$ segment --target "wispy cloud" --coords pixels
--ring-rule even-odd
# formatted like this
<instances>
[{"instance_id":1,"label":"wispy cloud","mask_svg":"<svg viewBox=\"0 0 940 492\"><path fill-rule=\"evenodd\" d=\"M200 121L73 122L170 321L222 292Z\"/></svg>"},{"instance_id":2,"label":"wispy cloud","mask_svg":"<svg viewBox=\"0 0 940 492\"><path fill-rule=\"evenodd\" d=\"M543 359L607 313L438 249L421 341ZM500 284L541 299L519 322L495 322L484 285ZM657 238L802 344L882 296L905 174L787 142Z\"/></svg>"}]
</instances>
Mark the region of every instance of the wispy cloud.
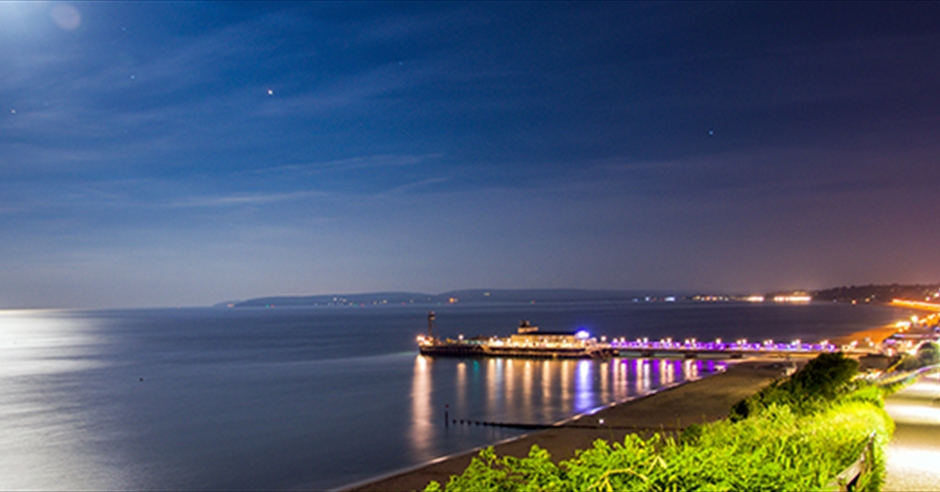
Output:
<instances>
[{"instance_id":1,"label":"wispy cloud","mask_svg":"<svg viewBox=\"0 0 940 492\"><path fill-rule=\"evenodd\" d=\"M425 155L377 155L363 156L319 162L312 162L272 166L233 172L232 176L249 175L266 176L302 175L307 176L322 173L339 172L375 168L393 168L419 165L441 157L441 154L429 154Z\"/></svg>"},{"instance_id":2,"label":"wispy cloud","mask_svg":"<svg viewBox=\"0 0 940 492\"><path fill-rule=\"evenodd\" d=\"M226 195L183 197L162 205L171 208L227 207L253 206L308 199L315 197L327 197L332 194L323 192L304 191L304 192L270 193L241 193Z\"/></svg>"},{"instance_id":3,"label":"wispy cloud","mask_svg":"<svg viewBox=\"0 0 940 492\"><path fill-rule=\"evenodd\" d=\"M147 53L123 54L108 46L71 47L68 54L23 53L0 56L11 64L10 75L0 82L0 99L10 100L15 114L0 118L0 129L8 138L0 146L11 158L0 165L25 173L39 168L67 170L74 162L93 167L153 166L155 162L183 159L198 162L193 153L223 152L272 146L272 142L291 138L300 123L325 128L314 135L322 140L339 131L348 139L349 133L336 127L337 110L346 112L345 120L366 110L369 105L392 103L395 94L434 80L435 67L403 67L391 62L353 66L314 78L305 70L297 81L288 66L308 64L308 52L279 52L286 31L310 29L284 13L275 13L194 36L167 38L165 46ZM354 158L334 165L348 167L406 164L387 156L368 159ZM125 58L124 62L114 63L114 58ZM260 65L246 68L246 62Z\"/></svg>"}]
</instances>

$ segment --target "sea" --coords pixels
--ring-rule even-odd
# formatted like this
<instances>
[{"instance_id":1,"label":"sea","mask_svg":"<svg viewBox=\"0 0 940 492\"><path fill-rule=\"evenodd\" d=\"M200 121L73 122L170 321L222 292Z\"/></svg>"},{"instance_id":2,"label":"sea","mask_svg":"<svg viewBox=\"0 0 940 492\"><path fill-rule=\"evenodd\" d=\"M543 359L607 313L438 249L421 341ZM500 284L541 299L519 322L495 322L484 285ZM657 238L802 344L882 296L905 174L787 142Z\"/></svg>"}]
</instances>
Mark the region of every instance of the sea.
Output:
<instances>
[{"instance_id":1,"label":"sea","mask_svg":"<svg viewBox=\"0 0 940 492\"><path fill-rule=\"evenodd\" d=\"M911 315L907 311L889 307L836 304L582 302L548 303L349 306L294 308L203 308L94 311L44 310L0 311L0 490L331 490L403 470L437 459L516 437L533 430L468 424L475 421L546 425L723 370L730 361L666 359L555 360L430 358L418 355L415 337L426 333L428 311L435 311L438 336L511 335L522 319L547 331L587 330L597 336L640 338L820 340L890 323Z\"/></svg>"}]
</instances>

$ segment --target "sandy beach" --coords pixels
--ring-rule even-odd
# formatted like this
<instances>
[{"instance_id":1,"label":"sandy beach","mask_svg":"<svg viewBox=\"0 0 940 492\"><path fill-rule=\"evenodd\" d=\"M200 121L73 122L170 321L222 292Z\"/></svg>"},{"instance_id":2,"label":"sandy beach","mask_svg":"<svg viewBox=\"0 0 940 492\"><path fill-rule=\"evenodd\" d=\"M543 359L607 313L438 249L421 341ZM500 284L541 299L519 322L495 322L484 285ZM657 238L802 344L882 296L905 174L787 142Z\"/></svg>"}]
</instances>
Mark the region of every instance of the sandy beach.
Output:
<instances>
[{"instance_id":1,"label":"sandy beach","mask_svg":"<svg viewBox=\"0 0 940 492\"><path fill-rule=\"evenodd\" d=\"M779 378L785 377L787 369L791 364L779 359L750 359L730 366L723 373L670 388L654 394L606 408L596 413L568 421L562 425L527 435L495 446L498 455L525 456L533 444L548 450L556 462L573 457L575 450L589 448L597 438L621 442L627 433L649 433L655 431L680 429L690 424L717 420L726 417L731 406ZM345 489L351 491L397 491L420 490L433 480L445 485L450 476L462 473L478 451L473 451L445 458L418 468Z\"/></svg>"},{"instance_id":2,"label":"sandy beach","mask_svg":"<svg viewBox=\"0 0 940 492\"><path fill-rule=\"evenodd\" d=\"M870 343L874 346L881 344L882 342L896 333L909 330L913 333L926 333L927 329L923 327L919 327L908 328L900 327L895 323L853 333L849 335L832 339L829 341L837 346L851 345L854 341L860 347L864 347ZM919 317L928 320L937 317L940 310L940 304L923 302L895 300L891 304L892 306L910 308L925 312L930 314Z\"/></svg>"},{"instance_id":3,"label":"sandy beach","mask_svg":"<svg viewBox=\"0 0 940 492\"><path fill-rule=\"evenodd\" d=\"M841 337L835 338L830 340L831 343L839 347L852 344L855 341L860 348L864 346L869 342L874 345L878 345L891 336L899 331L898 325L890 324L879 327L857 332Z\"/></svg>"}]
</instances>

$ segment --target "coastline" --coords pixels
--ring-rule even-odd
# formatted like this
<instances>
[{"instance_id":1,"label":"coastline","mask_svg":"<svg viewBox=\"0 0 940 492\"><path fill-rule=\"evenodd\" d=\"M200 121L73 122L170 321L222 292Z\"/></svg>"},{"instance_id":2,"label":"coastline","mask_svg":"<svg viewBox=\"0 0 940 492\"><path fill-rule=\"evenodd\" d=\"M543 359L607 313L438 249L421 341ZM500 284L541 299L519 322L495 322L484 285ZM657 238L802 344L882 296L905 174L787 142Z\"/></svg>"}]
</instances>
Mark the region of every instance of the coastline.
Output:
<instances>
[{"instance_id":1,"label":"coastline","mask_svg":"<svg viewBox=\"0 0 940 492\"><path fill-rule=\"evenodd\" d=\"M597 438L621 442L628 433L647 434L658 431L677 431L686 425L718 420L727 416L731 406L787 374L791 364L780 359L754 358L733 364L724 372L662 389L652 394L599 408L560 422L555 427L517 437L493 445L499 455L525 457L533 444L548 450L555 462L573 457L576 450L589 448ZM433 480L445 485L450 476L461 473L479 452L479 448L459 454L440 458L413 468L344 487L338 490L352 492L421 490Z\"/></svg>"},{"instance_id":2,"label":"coastline","mask_svg":"<svg viewBox=\"0 0 940 492\"><path fill-rule=\"evenodd\" d=\"M377 482L384 482L393 478L416 472L426 467L445 461L459 458L465 455L476 456L482 450L490 446L496 447L529 437L533 433L527 433L507 438L496 442L432 459L428 461L348 484L333 490L338 491L370 490L365 487ZM701 375L678 382L674 382L641 395L632 396L625 399L605 404L566 418L552 424L547 428L555 428L574 423L580 419L617 406L648 397L661 392L686 384L723 373L727 370L719 372ZM729 362L729 364L736 364L740 361Z\"/></svg>"},{"instance_id":3,"label":"coastline","mask_svg":"<svg viewBox=\"0 0 940 492\"><path fill-rule=\"evenodd\" d=\"M881 344L885 340L901 330L896 324L890 324L882 326L852 333L844 336L831 339L830 342L838 347L850 345L854 342L860 345L870 342L875 345Z\"/></svg>"},{"instance_id":4,"label":"coastline","mask_svg":"<svg viewBox=\"0 0 940 492\"><path fill-rule=\"evenodd\" d=\"M689 424L715 421L725 418L733 405L775 381L787 376L794 363L801 366L809 359L797 356L790 362L778 357L753 357L731 364L724 372L664 387L650 394L610 404L558 422L551 428L522 435L492 444L499 456L525 457L533 444L546 449L556 463L574 456L576 450L589 448L595 440L622 441L627 434L649 435L656 431L677 432ZM465 452L439 458L413 467L345 486L337 490L345 492L405 491L421 490L434 480L444 486L451 476L461 474L483 447L479 447ZM830 341L837 346L871 343L877 345L901 330L893 323L855 332Z\"/></svg>"}]
</instances>

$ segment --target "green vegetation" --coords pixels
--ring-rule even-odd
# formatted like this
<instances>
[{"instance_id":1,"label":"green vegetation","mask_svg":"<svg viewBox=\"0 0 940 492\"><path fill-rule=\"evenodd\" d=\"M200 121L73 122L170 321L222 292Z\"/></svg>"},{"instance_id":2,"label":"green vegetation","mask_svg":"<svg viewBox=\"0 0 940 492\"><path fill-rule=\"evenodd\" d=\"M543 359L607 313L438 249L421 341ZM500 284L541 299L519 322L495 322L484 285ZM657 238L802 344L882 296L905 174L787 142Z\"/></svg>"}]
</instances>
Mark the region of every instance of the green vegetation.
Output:
<instances>
[{"instance_id":1,"label":"green vegetation","mask_svg":"<svg viewBox=\"0 0 940 492\"><path fill-rule=\"evenodd\" d=\"M914 355L906 354L893 366L888 370L891 372L906 372L915 370L940 363L940 348L937 343L929 341L921 343Z\"/></svg>"},{"instance_id":2,"label":"green vegetation","mask_svg":"<svg viewBox=\"0 0 940 492\"><path fill-rule=\"evenodd\" d=\"M593 448L578 452L574 458L554 464L548 452L534 445L526 458L498 457L491 448L484 450L461 475L452 477L445 487L433 481L424 491L593 491L636 490L640 491L681 490L816 490L829 488L836 475L856 461L867 444L870 435L876 434L873 472L863 475L858 490L876 490L884 478L883 450L893 430L893 424L882 408L882 396L879 388L854 378L858 363L837 354L824 354L811 362L791 379L771 386L734 407L733 419L688 427L678 437L660 433L646 439L630 434L621 443L595 442Z\"/></svg>"},{"instance_id":3,"label":"green vegetation","mask_svg":"<svg viewBox=\"0 0 940 492\"><path fill-rule=\"evenodd\" d=\"M788 407L798 415L808 415L826 409L843 393L852 388L850 384L858 369L858 362L844 357L841 353L835 354L824 353L807 363L805 367L791 378L773 384L751 397L733 406L729 417L733 422L747 417L752 413L768 407L772 404Z\"/></svg>"},{"instance_id":4,"label":"green vegetation","mask_svg":"<svg viewBox=\"0 0 940 492\"><path fill-rule=\"evenodd\" d=\"M921 344L915 354L905 354L891 367L885 373L878 382L879 386L889 393L899 390L917 380L923 375L940 369L940 348L936 342L925 341Z\"/></svg>"}]
</instances>

